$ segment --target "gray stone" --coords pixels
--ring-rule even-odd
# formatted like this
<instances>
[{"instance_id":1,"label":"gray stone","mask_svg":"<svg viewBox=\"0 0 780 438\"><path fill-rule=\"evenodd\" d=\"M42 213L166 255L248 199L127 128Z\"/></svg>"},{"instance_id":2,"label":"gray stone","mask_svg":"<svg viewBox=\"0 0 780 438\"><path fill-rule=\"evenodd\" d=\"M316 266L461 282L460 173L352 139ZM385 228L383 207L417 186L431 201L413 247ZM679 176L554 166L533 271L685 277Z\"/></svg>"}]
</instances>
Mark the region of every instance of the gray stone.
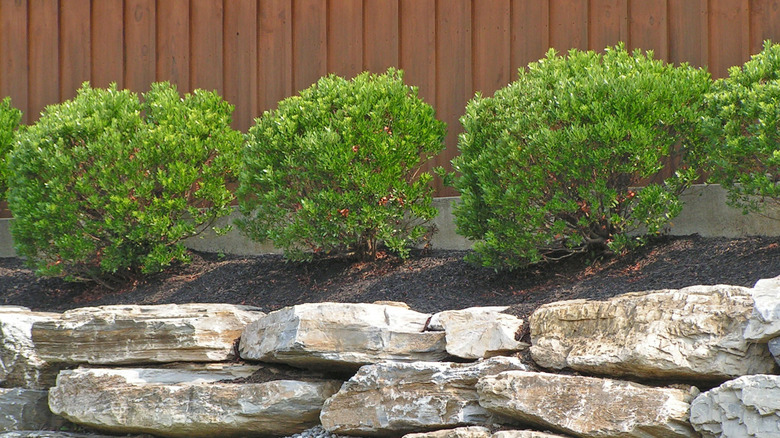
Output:
<instances>
[{"instance_id":1,"label":"gray stone","mask_svg":"<svg viewBox=\"0 0 780 438\"><path fill-rule=\"evenodd\" d=\"M18 388L12 389L0 389L0 431L34 430L58 427L64 423L63 419L54 416L48 408L48 392L44 390L34 390Z\"/></svg>"},{"instance_id":2,"label":"gray stone","mask_svg":"<svg viewBox=\"0 0 780 438\"><path fill-rule=\"evenodd\" d=\"M446 349L450 355L466 359L476 359L509 354L525 349L530 345L515 339L523 324L523 320L508 314L500 313L508 307L476 307L460 310L453 310L445 311L434 314L427 329L445 331Z\"/></svg>"},{"instance_id":3,"label":"gray stone","mask_svg":"<svg viewBox=\"0 0 780 438\"><path fill-rule=\"evenodd\" d=\"M780 376L772 375L754 375L741 377L724 383L718 387L699 395L692 403L690 420L696 430L705 438L721 437L726 438L780 438Z\"/></svg>"},{"instance_id":4,"label":"gray stone","mask_svg":"<svg viewBox=\"0 0 780 438\"><path fill-rule=\"evenodd\" d=\"M37 352L32 339L32 327L35 322L51 321L59 317L59 314L43 312L31 312L28 308L12 306L0 306L0 387L16 387L32 389L45 389L53 385L60 368L42 359Z\"/></svg>"},{"instance_id":5,"label":"gray stone","mask_svg":"<svg viewBox=\"0 0 780 438\"><path fill-rule=\"evenodd\" d=\"M780 364L780 338L776 338L769 341L768 346L770 352L773 356L778 364Z\"/></svg>"},{"instance_id":6,"label":"gray stone","mask_svg":"<svg viewBox=\"0 0 780 438\"><path fill-rule=\"evenodd\" d=\"M759 280L751 291L754 302L754 308L744 332L745 339L758 342L766 342L773 338L780 337L780 276L775 278Z\"/></svg>"},{"instance_id":7,"label":"gray stone","mask_svg":"<svg viewBox=\"0 0 780 438\"><path fill-rule=\"evenodd\" d=\"M403 438L491 438L492 434L488 428L480 426L468 426L464 427L460 427L451 429L446 429L428 432L414 433L404 435Z\"/></svg>"},{"instance_id":8,"label":"gray stone","mask_svg":"<svg viewBox=\"0 0 780 438\"><path fill-rule=\"evenodd\" d=\"M38 431L17 431L2 433L0 433L0 438L117 438L114 436L76 433L53 431L45 431L42 430ZM143 436L138 436L134 437L130 436L124 436L124 438L153 438L147 434Z\"/></svg>"}]
</instances>

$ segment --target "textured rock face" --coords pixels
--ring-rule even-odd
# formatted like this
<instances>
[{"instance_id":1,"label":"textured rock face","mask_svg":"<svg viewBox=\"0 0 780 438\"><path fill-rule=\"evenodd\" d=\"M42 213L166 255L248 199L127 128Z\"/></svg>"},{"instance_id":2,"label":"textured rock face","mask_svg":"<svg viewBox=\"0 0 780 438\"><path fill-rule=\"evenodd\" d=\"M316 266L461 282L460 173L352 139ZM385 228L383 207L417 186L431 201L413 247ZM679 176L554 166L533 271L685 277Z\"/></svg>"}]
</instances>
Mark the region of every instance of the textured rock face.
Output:
<instances>
[{"instance_id":1,"label":"textured rock face","mask_svg":"<svg viewBox=\"0 0 780 438\"><path fill-rule=\"evenodd\" d=\"M600 375L705 380L723 380L742 375L774 372L777 368L766 345L747 342L742 335L753 308L753 301L748 289L730 286L696 286L683 289L625 294L606 301L567 301L541 306L530 318L532 342L531 352L534 359L541 366L554 369L570 368Z\"/></svg>"},{"instance_id":2,"label":"textured rock face","mask_svg":"<svg viewBox=\"0 0 780 438\"><path fill-rule=\"evenodd\" d=\"M780 376L755 375L742 377L727 382L716 388L699 395L692 403L690 420L696 430L705 438L759 438L780 437Z\"/></svg>"},{"instance_id":3,"label":"textured rock face","mask_svg":"<svg viewBox=\"0 0 780 438\"><path fill-rule=\"evenodd\" d=\"M265 314L249 307L220 304L152 305L151 306L125 305L74 309L66 312L58 319L36 322L32 330L33 340L40 356L46 361L74 364L83 363L107 365L186 361L199 362L215 362L235 359L234 345L244 327Z\"/></svg>"},{"instance_id":4,"label":"textured rock face","mask_svg":"<svg viewBox=\"0 0 780 438\"><path fill-rule=\"evenodd\" d=\"M524 370L528 368L516 358L497 357L471 364L421 362L409 363L388 362L361 367L357 374L344 384L339 392L325 403L320 419L324 428L333 433L366 436L395 436L406 433L426 431L465 425L481 425L505 422L506 418L490 413L479 405L475 385L479 378L509 370Z\"/></svg>"},{"instance_id":5,"label":"textured rock face","mask_svg":"<svg viewBox=\"0 0 780 438\"><path fill-rule=\"evenodd\" d=\"M775 360L779 365L780 363L780 338L776 338L770 341L769 340L768 346L771 353L775 359Z\"/></svg>"},{"instance_id":6,"label":"textured rock face","mask_svg":"<svg viewBox=\"0 0 780 438\"><path fill-rule=\"evenodd\" d=\"M751 291L754 302L754 308L744 332L744 337L750 341L766 342L774 338L780 337L780 277L776 277L771 279L765 279L759 280Z\"/></svg>"},{"instance_id":7,"label":"textured rock face","mask_svg":"<svg viewBox=\"0 0 780 438\"><path fill-rule=\"evenodd\" d=\"M480 307L460 310L446 311L434 314L427 329L444 331L446 340L446 351L451 355L466 359L475 359L509 354L527 348L528 344L515 340L515 336L520 330L524 321L508 314L500 313L508 307Z\"/></svg>"},{"instance_id":8,"label":"textured rock face","mask_svg":"<svg viewBox=\"0 0 780 438\"><path fill-rule=\"evenodd\" d=\"M47 404L48 391L42 390L35 390L17 388L13 389L0 389L0 431L38 430L48 428L56 428L65 422L61 419L54 416L50 411Z\"/></svg>"},{"instance_id":9,"label":"textured rock face","mask_svg":"<svg viewBox=\"0 0 780 438\"><path fill-rule=\"evenodd\" d=\"M688 422L690 403L697 391L693 387L690 391L668 388L655 388L617 380L516 371L511 371L480 379L477 385L480 403L483 407L525 422L580 437L600 437L643 438L652 436L667 437L695 437L696 433Z\"/></svg>"},{"instance_id":10,"label":"textured rock face","mask_svg":"<svg viewBox=\"0 0 780 438\"><path fill-rule=\"evenodd\" d=\"M489 429L479 426L469 426L423 433L405 434L403 438L567 438L560 435L555 435L542 432L527 430L510 430L500 431L492 434Z\"/></svg>"},{"instance_id":11,"label":"textured rock face","mask_svg":"<svg viewBox=\"0 0 780 438\"><path fill-rule=\"evenodd\" d=\"M36 322L52 321L60 316L55 313L31 312L28 308L7 306L0 306L0 387L16 387L34 389L45 389L53 385L59 368L47 362L39 357L32 340L32 326Z\"/></svg>"},{"instance_id":12,"label":"textured rock face","mask_svg":"<svg viewBox=\"0 0 780 438\"><path fill-rule=\"evenodd\" d=\"M150 433L158 436L177 437L240 437L258 435L291 435L316 425L321 406L327 398L338 390L341 381L311 381L307 382L280 380L254 384L220 383L226 371L218 373L168 369L80 369L60 372L56 386L50 390L49 404L52 411L73 422L113 433Z\"/></svg>"},{"instance_id":13,"label":"textured rock face","mask_svg":"<svg viewBox=\"0 0 780 438\"><path fill-rule=\"evenodd\" d=\"M51 431L13 431L15 432L0 433L0 438L117 438L114 436L89 434L85 434ZM136 438L150 438L148 436L140 436ZM127 436L124 438L133 438L128 436Z\"/></svg>"},{"instance_id":14,"label":"textured rock face","mask_svg":"<svg viewBox=\"0 0 780 438\"><path fill-rule=\"evenodd\" d=\"M249 325L241 335L240 354L244 359L283 363L306 368L322 368L355 370L361 365L389 360L402 361L436 361L446 357L444 333L423 331L429 316L396 306L365 304L316 303L299 305L272 312Z\"/></svg>"}]
</instances>

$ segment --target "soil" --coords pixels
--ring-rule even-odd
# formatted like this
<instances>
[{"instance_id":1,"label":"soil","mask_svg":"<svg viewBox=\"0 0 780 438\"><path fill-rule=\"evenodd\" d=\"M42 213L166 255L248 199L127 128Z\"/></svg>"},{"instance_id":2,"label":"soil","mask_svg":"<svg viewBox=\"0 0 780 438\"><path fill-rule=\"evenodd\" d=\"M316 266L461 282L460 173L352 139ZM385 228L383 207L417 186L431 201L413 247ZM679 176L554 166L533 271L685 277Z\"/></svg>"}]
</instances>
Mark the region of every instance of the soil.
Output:
<instances>
[{"instance_id":1,"label":"soil","mask_svg":"<svg viewBox=\"0 0 780 438\"><path fill-rule=\"evenodd\" d=\"M525 318L540 305L555 301L584 298L605 299L625 292L677 288L701 284L726 284L752 287L758 279L780 276L780 238L754 237L734 239L692 237L662 237L651 240L647 245L629 254L596 260L581 256L510 272L497 272L493 269L475 266L463 261L466 251L428 250L415 251L406 262L390 254L372 262L361 262L346 258L326 258L307 263L285 261L280 255L244 256L224 256L208 253L193 253L191 263L111 289L97 284L69 283L57 278L39 278L17 258L0 258L0 305L18 305L41 311L59 311L79 307L115 304L154 304L200 302L215 302L256 306L267 312L291 305L310 302L346 302L403 301L415 310L426 313L475 306L511 306L507 312Z\"/></svg>"}]
</instances>

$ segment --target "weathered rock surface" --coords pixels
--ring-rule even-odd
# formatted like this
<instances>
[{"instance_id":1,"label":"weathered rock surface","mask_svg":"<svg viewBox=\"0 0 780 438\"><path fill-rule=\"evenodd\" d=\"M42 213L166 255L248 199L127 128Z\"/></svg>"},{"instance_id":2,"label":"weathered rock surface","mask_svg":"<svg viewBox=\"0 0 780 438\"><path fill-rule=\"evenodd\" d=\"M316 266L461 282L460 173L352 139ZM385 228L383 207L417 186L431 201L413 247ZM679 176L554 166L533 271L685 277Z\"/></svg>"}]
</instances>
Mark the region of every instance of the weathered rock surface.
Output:
<instances>
[{"instance_id":1,"label":"weathered rock surface","mask_svg":"<svg viewBox=\"0 0 780 438\"><path fill-rule=\"evenodd\" d=\"M17 431L2 433L0 433L0 438L116 438L116 436L89 434L74 433L53 431L41 431ZM148 435L135 437L138 438L150 438ZM124 436L124 438L134 438L129 436Z\"/></svg>"},{"instance_id":2,"label":"weathered rock surface","mask_svg":"<svg viewBox=\"0 0 780 438\"><path fill-rule=\"evenodd\" d=\"M499 431L492 435L492 438L567 438L566 436L548 433L529 430L508 430L504 431Z\"/></svg>"},{"instance_id":3,"label":"weathered rock surface","mask_svg":"<svg viewBox=\"0 0 780 438\"><path fill-rule=\"evenodd\" d=\"M50 389L49 406L53 412L73 422L112 433L146 433L169 437L240 437L256 435L291 435L316 425L321 407L325 400L339 389L341 381L327 380L297 381L277 380L264 383L227 383L219 381L236 374L228 368L219 372L187 369L129 369L81 368L60 372L56 386ZM250 368L244 367L239 374L248 372Z\"/></svg>"},{"instance_id":4,"label":"weathered rock surface","mask_svg":"<svg viewBox=\"0 0 780 438\"><path fill-rule=\"evenodd\" d=\"M389 360L410 362L415 361L436 361L446 358L444 332L423 332L429 316L394 305L319 303L288 307L271 313L248 325L241 336L240 354L243 359L282 363L305 368L355 370L362 365Z\"/></svg>"},{"instance_id":5,"label":"weathered rock surface","mask_svg":"<svg viewBox=\"0 0 780 438\"><path fill-rule=\"evenodd\" d=\"M34 390L18 388L12 389L0 389L0 431L36 430L57 427L64 423L63 419L54 416L48 408L48 392L44 390Z\"/></svg>"},{"instance_id":6,"label":"weathered rock surface","mask_svg":"<svg viewBox=\"0 0 780 438\"><path fill-rule=\"evenodd\" d=\"M14 387L34 389L46 389L54 384L59 368L52 364L47 362L40 357L32 341L32 329L33 323L53 320L59 317L57 313L34 312L27 308L12 306L0 306L0 387Z\"/></svg>"},{"instance_id":7,"label":"weathered rock surface","mask_svg":"<svg viewBox=\"0 0 780 438\"><path fill-rule=\"evenodd\" d=\"M215 362L235 359L234 344L246 325L265 314L251 307L222 304L169 304L152 306L124 305L81 308L64 312L60 318L36 322L32 329L32 337L39 354L45 361L72 364L83 363L109 365L155 363L187 361L196 362Z\"/></svg>"},{"instance_id":8,"label":"weathered rock surface","mask_svg":"<svg viewBox=\"0 0 780 438\"><path fill-rule=\"evenodd\" d=\"M477 385L480 406L527 423L580 437L622 437L695 437L696 433L688 422L690 403L698 391L694 388L687 390L668 388L656 388L618 380L517 371L512 371L481 378Z\"/></svg>"},{"instance_id":9,"label":"weathered rock surface","mask_svg":"<svg viewBox=\"0 0 780 438\"><path fill-rule=\"evenodd\" d=\"M410 363L388 362L364 366L332 397L324 405L320 419L326 430L339 434L366 436L395 436L406 433L419 432L468 425L485 425L510 421L506 418L489 412L479 405L475 385L479 378L509 370L526 370L526 366L518 358L497 357L470 364L419 362Z\"/></svg>"},{"instance_id":10,"label":"weathered rock surface","mask_svg":"<svg viewBox=\"0 0 780 438\"><path fill-rule=\"evenodd\" d=\"M491 433L489 429L479 426L470 426L441 430L430 432L407 434L402 438L567 438L560 435L555 435L543 432L527 430L507 430Z\"/></svg>"},{"instance_id":11,"label":"weathered rock surface","mask_svg":"<svg viewBox=\"0 0 780 438\"><path fill-rule=\"evenodd\" d=\"M775 278L759 280L751 291L754 302L754 308L744 332L744 338L751 341L766 342L773 338L780 337L780 276Z\"/></svg>"},{"instance_id":12,"label":"weathered rock surface","mask_svg":"<svg viewBox=\"0 0 780 438\"><path fill-rule=\"evenodd\" d=\"M460 310L453 310L441 312L433 315L428 326L428 330L445 332L446 350L450 355L466 359L476 359L510 354L528 348L528 344L515 339L523 324L523 320L508 314L500 313L508 307L477 307Z\"/></svg>"},{"instance_id":13,"label":"weathered rock surface","mask_svg":"<svg viewBox=\"0 0 780 438\"><path fill-rule=\"evenodd\" d=\"M780 338L776 338L768 342L768 347L775 360L779 365L780 363Z\"/></svg>"},{"instance_id":14,"label":"weathered rock surface","mask_svg":"<svg viewBox=\"0 0 780 438\"><path fill-rule=\"evenodd\" d=\"M742 335L753 308L753 301L748 288L721 286L696 286L682 289L626 294L604 301L577 300L554 303L540 307L530 318L532 342L531 353L535 361L543 367L555 369L571 368L576 370L600 375L699 380L726 380L735 376L775 372L777 367L766 345L746 341Z\"/></svg>"},{"instance_id":15,"label":"weathered rock surface","mask_svg":"<svg viewBox=\"0 0 780 438\"><path fill-rule=\"evenodd\" d=\"M770 375L754 375L741 377L723 384L696 397L692 403L690 420L696 430L705 438L721 437L726 438L780 438L780 376Z\"/></svg>"}]
</instances>

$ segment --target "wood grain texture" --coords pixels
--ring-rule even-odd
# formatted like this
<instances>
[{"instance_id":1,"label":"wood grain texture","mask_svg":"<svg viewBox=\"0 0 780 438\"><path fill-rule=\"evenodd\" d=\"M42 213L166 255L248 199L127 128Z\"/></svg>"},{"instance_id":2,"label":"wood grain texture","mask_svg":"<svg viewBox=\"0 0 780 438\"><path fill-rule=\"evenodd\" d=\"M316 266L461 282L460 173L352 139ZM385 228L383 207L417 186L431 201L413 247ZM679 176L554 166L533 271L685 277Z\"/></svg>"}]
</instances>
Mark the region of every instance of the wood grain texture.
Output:
<instances>
[{"instance_id":1,"label":"wood grain texture","mask_svg":"<svg viewBox=\"0 0 780 438\"><path fill-rule=\"evenodd\" d=\"M292 0L266 0L259 3L258 24L258 112L275 109L279 101L293 94L292 29Z\"/></svg>"},{"instance_id":2,"label":"wood grain texture","mask_svg":"<svg viewBox=\"0 0 780 438\"><path fill-rule=\"evenodd\" d=\"M192 0L190 4L190 78L190 85L192 89L198 89L215 90L219 93L224 95L223 70L224 63L223 52L223 2L219 0Z\"/></svg>"},{"instance_id":3,"label":"wood grain texture","mask_svg":"<svg viewBox=\"0 0 780 438\"><path fill-rule=\"evenodd\" d=\"M400 66L405 72L405 82L419 88L419 94L426 102L433 105L436 101L436 4L435 0L400 0L400 44L399 48L400 56Z\"/></svg>"},{"instance_id":4,"label":"wood grain texture","mask_svg":"<svg viewBox=\"0 0 780 438\"><path fill-rule=\"evenodd\" d=\"M157 29L156 40L157 44L156 53L156 77L160 80L166 80L177 86L180 92L191 91L190 84L189 66L190 60L190 0L166 0L157 2Z\"/></svg>"},{"instance_id":5,"label":"wood grain texture","mask_svg":"<svg viewBox=\"0 0 780 438\"><path fill-rule=\"evenodd\" d=\"M124 87L124 26L116 23L124 23L124 0L105 0L92 3L91 16L91 37L92 41L91 54L91 82L93 86L102 88L107 87L112 83L116 83L119 88Z\"/></svg>"},{"instance_id":6,"label":"wood grain texture","mask_svg":"<svg viewBox=\"0 0 780 438\"><path fill-rule=\"evenodd\" d=\"M708 0L669 0L668 4L669 40L668 61L679 64L685 62L698 67L706 66L708 62Z\"/></svg>"},{"instance_id":7,"label":"wood grain texture","mask_svg":"<svg viewBox=\"0 0 780 438\"><path fill-rule=\"evenodd\" d=\"M139 93L147 92L151 83L155 82L156 76L156 12L154 0L125 0L125 49L127 59L132 60L125 65L125 74L124 87Z\"/></svg>"},{"instance_id":8,"label":"wood grain texture","mask_svg":"<svg viewBox=\"0 0 780 438\"><path fill-rule=\"evenodd\" d=\"M254 25L257 21L257 3L253 0L232 0L225 3L225 14L224 87L225 93L223 97L235 107L232 125L235 129L246 131L251 125L254 118L258 115L257 104L257 30Z\"/></svg>"},{"instance_id":9,"label":"wood grain texture","mask_svg":"<svg viewBox=\"0 0 780 438\"><path fill-rule=\"evenodd\" d=\"M5 0L0 3L0 49L0 96L10 96L12 105L17 108L24 109L28 108L28 55L27 32L28 21L27 16L27 0ZM22 120L27 121L29 115L25 113Z\"/></svg>"},{"instance_id":10,"label":"wood grain texture","mask_svg":"<svg viewBox=\"0 0 780 438\"><path fill-rule=\"evenodd\" d=\"M354 77L363 70L363 11L362 0L333 0L329 9L327 27L327 71L349 79Z\"/></svg>"},{"instance_id":11,"label":"wood grain texture","mask_svg":"<svg viewBox=\"0 0 780 438\"><path fill-rule=\"evenodd\" d=\"M60 37L59 46L60 100L67 100L75 96L77 91L81 86L83 82L91 80L91 22L91 2L87 0L60 0L59 9L60 7L59 25Z\"/></svg>"},{"instance_id":12,"label":"wood grain texture","mask_svg":"<svg viewBox=\"0 0 780 438\"><path fill-rule=\"evenodd\" d=\"M668 59L668 19L667 0L635 0L631 2L629 10L629 49L640 49L643 51L653 51L656 58Z\"/></svg>"},{"instance_id":13,"label":"wood grain texture","mask_svg":"<svg viewBox=\"0 0 780 438\"><path fill-rule=\"evenodd\" d=\"M487 95L491 95L498 89L503 87L511 81L513 70L510 64L511 30L511 6L509 0L497 0L490 2L473 2L473 41L472 54L473 89Z\"/></svg>"},{"instance_id":14,"label":"wood grain texture","mask_svg":"<svg viewBox=\"0 0 780 438\"><path fill-rule=\"evenodd\" d=\"M588 4L588 0L549 0L550 46L561 52L565 52L573 48L583 50L588 50L588 17L589 13Z\"/></svg>"},{"instance_id":15,"label":"wood grain texture","mask_svg":"<svg viewBox=\"0 0 780 438\"><path fill-rule=\"evenodd\" d=\"M399 67L399 46L400 42L399 31L399 16L400 2L396 0L370 0L363 3L363 69L377 73L385 72L389 67Z\"/></svg>"},{"instance_id":16,"label":"wood grain texture","mask_svg":"<svg viewBox=\"0 0 780 438\"><path fill-rule=\"evenodd\" d=\"M58 29L58 20L59 12L57 0L29 0L29 10L34 12L29 15L29 36L28 107L22 110L27 114L26 123L34 123L38 119L45 106L59 101L59 33L53 30Z\"/></svg>"},{"instance_id":17,"label":"wood grain texture","mask_svg":"<svg viewBox=\"0 0 780 438\"><path fill-rule=\"evenodd\" d=\"M296 92L307 88L327 73L327 0L293 0L293 56L292 60L293 66L293 84Z\"/></svg>"},{"instance_id":18,"label":"wood grain texture","mask_svg":"<svg viewBox=\"0 0 780 438\"><path fill-rule=\"evenodd\" d=\"M629 28L628 5L629 0L591 0L589 12L589 37L588 46L590 50L600 51L607 47L614 46L620 42L624 42L627 46L629 42Z\"/></svg>"},{"instance_id":19,"label":"wood grain texture","mask_svg":"<svg viewBox=\"0 0 780 438\"><path fill-rule=\"evenodd\" d=\"M549 2L545 1L523 0L512 0L511 7L511 58L510 63L514 78L515 72L520 68L526 67L529 63L537 61L544 56L550 46L550 31Z\"/></svg>"},{"instance_id":20,"label":"wood grain texture","mask_svg":"<svg viewBox=\"0 0 780 438\"><path fill-rule=\"evenodd\" d=\"M749 0L709 0L709 31L708 35L709 55L709 70L715 78L721 78L727 76L729 67L741 64L748 60L750 53L749 22L750 24Z\"/></svg>"}]
</instances>

